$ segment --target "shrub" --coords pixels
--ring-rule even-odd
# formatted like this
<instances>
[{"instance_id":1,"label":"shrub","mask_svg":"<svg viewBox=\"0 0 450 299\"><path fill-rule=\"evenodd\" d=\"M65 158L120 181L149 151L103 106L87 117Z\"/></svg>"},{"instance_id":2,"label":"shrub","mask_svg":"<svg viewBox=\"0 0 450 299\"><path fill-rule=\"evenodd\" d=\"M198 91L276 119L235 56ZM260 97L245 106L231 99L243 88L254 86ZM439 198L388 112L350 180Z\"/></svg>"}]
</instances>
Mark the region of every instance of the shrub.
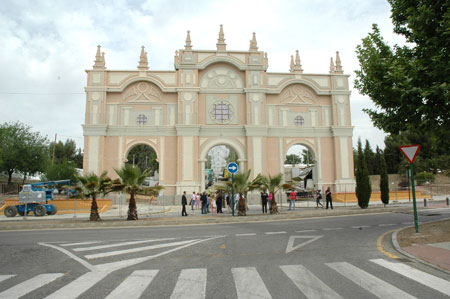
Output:
<instances>
[{"instance_id":1,"label":"shrub","mask_svg":"<svg viewBox=\"0 0 450 299\"><path fill-rule=\"evenodd\" d=\"M435 180L435 175L431 173L425 172L419 172L421 173L417 173L415 177L417 184L417 185L421 186L422 185L426 182L428 181L430 182L434 182Z\"/></svg>"}]
</instances>

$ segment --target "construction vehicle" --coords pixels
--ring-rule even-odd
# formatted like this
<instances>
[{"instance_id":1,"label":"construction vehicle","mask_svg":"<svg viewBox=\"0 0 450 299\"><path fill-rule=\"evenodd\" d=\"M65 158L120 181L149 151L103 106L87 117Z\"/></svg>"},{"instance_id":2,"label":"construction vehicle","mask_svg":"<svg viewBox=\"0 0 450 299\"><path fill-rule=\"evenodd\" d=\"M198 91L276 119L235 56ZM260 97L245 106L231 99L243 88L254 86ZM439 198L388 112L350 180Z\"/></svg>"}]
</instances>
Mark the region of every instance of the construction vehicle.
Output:
<instances>
[{"instance_id":1,"label":"construction vehicle","mask_svg":"<svg viewBox=\"0 0 450 299\"><path fill-rule=\"evenodd\" d=\"M51 181L28 184L24 185L22 191L19 192L19 204L6 207L4 211L5 216L9 217L13 217L18 214L21 216L27 215L28 213L33 212L35 216L39 217L47 215L54 215L58 212L56 206L50 203L54 198L53 196L55 189L59 191L62 190L62 186L66 185L70 185L70 180L61 180L59 181ZM72 193L75 191L67 191Z\"/></svg>"}]
</instances>

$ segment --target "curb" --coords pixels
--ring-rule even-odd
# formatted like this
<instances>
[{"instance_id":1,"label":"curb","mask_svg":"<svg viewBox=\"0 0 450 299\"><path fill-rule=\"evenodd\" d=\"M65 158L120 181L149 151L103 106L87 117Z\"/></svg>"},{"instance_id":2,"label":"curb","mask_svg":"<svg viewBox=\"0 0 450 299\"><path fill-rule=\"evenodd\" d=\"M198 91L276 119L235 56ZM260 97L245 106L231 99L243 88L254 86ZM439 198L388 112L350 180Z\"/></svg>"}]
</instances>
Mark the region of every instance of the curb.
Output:
<instances>
[{"instance_id":1,"label":"curb","mask_svg":"<svg viewBox=\"0 0 450 299\"><path fill-rule=\"evenodd\" d=\"M398 243L397 238L397 234L403 230L414 226L405 226L407 227L400 228L394 231L392 235L392 243L395 249L401 254L413 260L426 265L446 274L450 275L450 271L443 269L436 265L421 259L403 250ZM426 223L431 223L445 220L449 220L450 218L445 218L447 219L443 219L436 221L428 222Z\"/></svg>"}]
</instances>

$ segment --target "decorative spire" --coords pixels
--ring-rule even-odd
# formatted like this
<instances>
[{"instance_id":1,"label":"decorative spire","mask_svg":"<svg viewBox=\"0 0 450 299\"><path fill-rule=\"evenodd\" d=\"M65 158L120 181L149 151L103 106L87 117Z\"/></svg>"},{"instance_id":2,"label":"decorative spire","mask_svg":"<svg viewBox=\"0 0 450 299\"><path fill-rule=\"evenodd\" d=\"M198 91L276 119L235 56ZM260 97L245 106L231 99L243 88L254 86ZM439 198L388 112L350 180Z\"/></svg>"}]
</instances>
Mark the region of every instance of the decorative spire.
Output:
<instances>
[{"instance_id":1,"label":"decorative spire","mask_svg":"<svg viewBox=\"0 0 450 299\"><path fill-rule=\"evenodd\" d=\"M302 73L303 71L301 64L299 53L298 49L297 51L296 49L296 55L294 68L294 72L298 73Z\"/></svg>"},{"instance_id":2,"label":"decorative spire","mask_svg":"<svg viewBox=\"0 0 450 299\"><path fill-rule=\"evenodd\" d=\"M192 47L190 35L190 31L187 31L187 35L186 39L185 50L190 51L192 50Z\"/></svg>"},{"instance_id":3,"label":"decorative spire","mask_svg":"<svg viewBox=\"0 0 450 299\"><path fill-rule=\"evenodd\" d=\"M254 32L253 35L251 42L250 40L250 47L249 51L258 51L257 43L256 39L256 35Z\"/></svg>"},{"instance_id":4,"label":"decorative spire","mask_svg":"<svg viewBox=\"0 0 450 299\"><path fill-rule=\"evenodd\" d=\"M104 53L101 53L101 46L99 45L98 44L93 69L99 70L103 70L106 69L105 64L105 60Z\"/></svg>"},{"instance_id":5,"label":"decorative spire","mask_svg":"<svg viewBox=\"0 0 450 299\"><path fill-rule=\"evenodd\" d=\"M141 47L140 59L138 67L139 72L140 71L144 71L148 70L148 65L147 52L144 51L144 46Z\"/></svg>"},{"instance_id":6,"label":"decorative spire","mask_svg":"<svg viewBox=\"0 0 450 299\"><path fill-rule=\"evenodd\" d=\"M218 41L216 45L217 47L217 51L226 51L226 45L224 37L223 26L224 25L220 25L220 28Z\"/></svg>"},{"instance_id":7,"label":"decorative spire","mask_svg":"<svg viewBox=\"0 0 450 299\"><path fill-rule=\"evenodd\" d=\"M294 67L295 67L294 63L294 59L293 55L291 55L290 68L290 72L293 73L294 71Z\"/></svg>"},{"instance_id":8,"label":"decorative spire","mask_svg":"<svg viewBox=\"0 0 450 299\"><path fill-rule=\"evenodd\" d=\"M336 73L341 74L343 74L343 69L342 67L340 58L339 53L340 52L336 51Z\"/></svg>"},{"instance_id":9,"label":"decorative spire","mask_svg":"<svg viewBox=\"0 0 450 299\"><path fill-rule=\"evenodd\" d=\"M335 72L335 67L334 62L332 57L330 57L330 69L329 73L332 74L336 73Z\"/></svg>"}]
</instances>

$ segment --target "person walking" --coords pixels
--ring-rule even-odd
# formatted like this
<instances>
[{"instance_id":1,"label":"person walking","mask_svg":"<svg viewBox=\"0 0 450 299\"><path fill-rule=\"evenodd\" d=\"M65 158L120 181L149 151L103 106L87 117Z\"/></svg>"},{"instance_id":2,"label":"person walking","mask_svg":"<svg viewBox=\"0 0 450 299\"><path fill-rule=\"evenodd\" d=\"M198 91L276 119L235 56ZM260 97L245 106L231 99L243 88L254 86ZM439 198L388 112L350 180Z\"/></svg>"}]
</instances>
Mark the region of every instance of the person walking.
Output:
<instances>
[{"instance_id":1,"label":"person walking","mask_svg":"<svg viewBox=\"0 0 450 299\"><path fill-rule=\"evenodd\" d=\"M186 191L184 191L182 197L182 202L181 200L182 206L182 216L188 216L187 212L186 211L187 200L186 195Z\"/></svg>"},{"instance_id":2,"label":"person walking","mask_svg":"<svg viewBox=\"0 0 450 299\"><path fill-rule=\"evenodd\" d=\"M321 192L321 190L317 190L316 193L316 206L318 209L319 205L323 208L323 206L320 201L321 201L322 197Z\"/></svg>"},{"instance_id":3,"label":"person walking","mask_svg":"<svg viewBox=\"0 0 450 299\"><path fill-rule=\"evenodd\" d=\"M200 208L200 201L201 195L199 191L196 196L195 201L196 209L199 210Z\"/></svg>"},{"instance_id":4,"label":"person walking","mask_svg":"<svg viewBox=\"0 0 450 299\"><path fill-rule=\"evenodd\" d=\"M223 198L221 193L218 193L216 199L217 213L223 213L222 210L222 206Z\"/></svg>"},{"instance_id":5,"label":"person walking","mask_svg":"<svg viewBox=\"0 0 450 299\"><path fill-rule=\"evenodd\" d=\"M330 189L330 187L327 187L326 192L326 209L328 209L328 205L330 204L331 209L333 209L332 200L332 195Z\"/></svg>"},{"instance_id":6,"label":"person walking","mask_svg":"<svg viewBox=\"0 0 450 299\"><path fill-rule=\"evenodd\" d=\"M191 210L194 211L194 207L196 200L196 195L195 191L194 191L191 197L190 206L191 204Z\"/></svg>"},{"instance_id":7,"label":"person walking","mask_svg":"<svg viewBox=\"0 0 450 299\"><path fill-rule=\"evenodd\" d=\"M293 188L293 190L290 193L290 203L288 211L289 210L295 210L295 203L296 197L296 193Z\"/></svg>"},{"instance_id":8,"label":"person walking","mask_svg":"<svg viewBox=\"0 0 450 299\"><path fill-rule=\"evenodd\" d=\"M261 191L261 199L262 209L262 213L267 213L267 209L268 195L266 192L266 191L265 189L262 193Z\"/></svg>"},{"instance_id":9,"label":"person walking","mask_svg":"<svg viewBox=\"0 0 450 299\"><path fill-rule=\"evenodd\" d=\"M207 203L208 199L205 191L204 190L203 194L202 194L200 199L202 204L202 214L207 214Z\"/></svg>"}]
</instances>

